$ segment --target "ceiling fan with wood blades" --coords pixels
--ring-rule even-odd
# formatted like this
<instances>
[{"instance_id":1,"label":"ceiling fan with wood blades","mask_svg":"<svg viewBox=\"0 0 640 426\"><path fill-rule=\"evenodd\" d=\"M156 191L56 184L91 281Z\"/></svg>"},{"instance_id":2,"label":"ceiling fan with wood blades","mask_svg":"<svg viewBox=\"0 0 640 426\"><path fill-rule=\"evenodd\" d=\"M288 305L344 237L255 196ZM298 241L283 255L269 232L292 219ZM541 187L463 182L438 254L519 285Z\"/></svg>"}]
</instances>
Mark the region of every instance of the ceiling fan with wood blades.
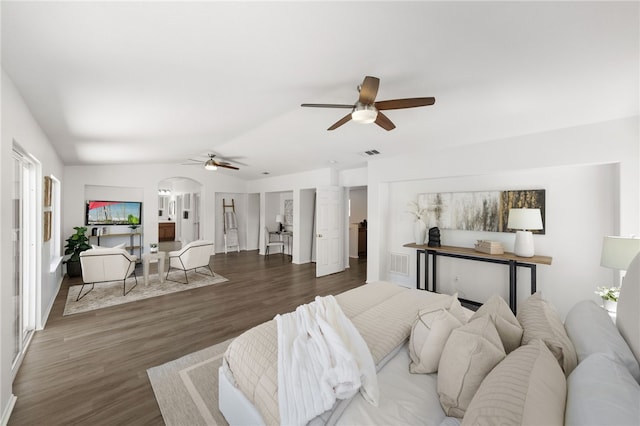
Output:
<instances>
[{"instance_id":1,"label":"ceiling fan with wood blades","mask_svg":"<svg viewBox=\"0 0 640 426\"><path fill-rule=\"evenodd\" d=\"M185 163L185 165L203 165L206 170L217 170L218 167L236 170L239 170L239 168L226 161L221 160L219 161L215 159L216 155L214 154L207 154L209 158L206 161L193 159L189 159L190 163Z\"/></svg>"},{"instance_id":2,"label":"ceiling fan with wood blades","mask_svg":"<svg viewBox=\"0 0 640 426\"><path fill-rule=\"evenodd\" d=\"M352 109L351 113L346 115L326 130L334 130L351 120L362 123L375 123L384 129L389 131L395 128L394 123L384 114L380 111L387 110L401 109L433 105L436 102L434 97L407 98L403 99L388 100L375 102L380 80L376 77L366 76L360 86L358 86L359 98L355 104L317 104L305 103L300 105L304 107L335 108L345 108Z\"/></svg>"}]
</instances>

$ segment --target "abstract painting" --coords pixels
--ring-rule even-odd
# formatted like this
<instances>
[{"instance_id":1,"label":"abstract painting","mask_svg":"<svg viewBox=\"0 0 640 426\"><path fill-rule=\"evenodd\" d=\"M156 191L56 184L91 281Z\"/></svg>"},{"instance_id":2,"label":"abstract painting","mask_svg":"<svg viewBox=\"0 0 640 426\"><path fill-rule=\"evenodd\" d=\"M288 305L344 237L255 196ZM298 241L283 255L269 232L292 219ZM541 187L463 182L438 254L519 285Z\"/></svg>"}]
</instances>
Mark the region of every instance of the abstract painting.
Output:
<instances>
[{"instance_id":1,"label":"abstract painting","mask_svg":"<svg viewBox=\"0 0 640 426\"><path fill-rule=\"evenodd\" d=\"M422 217L428 227L436 226L442 229L499 232L515 232L507 228L508 213L510 208L540 208L543 221L543 229L533 233L545 234L545 190L492 191L464 192L451 192L419 194L418 199L418 206L423 213Z\"/></svg>"},{"instance_id":2,"label":"abstract painting","mask_svg":"<svg viewBox=\"0 0 640 426\"><path fill-rule=\"evenodd\" d=\"M284 200L284 224L287 225L293 225L293 200Z\"/></svg>"}]
</instances>

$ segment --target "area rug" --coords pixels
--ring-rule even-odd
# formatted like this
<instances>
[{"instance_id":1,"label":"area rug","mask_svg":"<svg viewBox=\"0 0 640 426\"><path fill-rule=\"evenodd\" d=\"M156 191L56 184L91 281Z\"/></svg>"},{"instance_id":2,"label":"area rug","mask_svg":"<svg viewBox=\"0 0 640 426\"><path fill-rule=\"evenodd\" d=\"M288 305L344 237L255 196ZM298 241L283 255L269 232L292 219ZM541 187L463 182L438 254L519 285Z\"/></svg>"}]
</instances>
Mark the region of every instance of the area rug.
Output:
<instances>
[{"instance_id":1,"label":"area rug","mask_svg":"<svg viewBox=\"0 0 640 426\"><path fill-rule=\"evenodd\" d=\"M158 274L149 274L149 286L145 286L143 276L138 277L138 284L124 297L122 281L99 283L95 284L95 288L78 301L76 300L82 285L70 286L63 315L70 315L116 305L178 292L221 283L228 282L226 278L217 274L214 277L198 273L189 273L189 284L184 284L166 280L161 284ZM127 281L127 291L134 285L135 281L131 276ZM92 285L84 285L83 295L90 289Z\"/></svg>"},{"instance_id":2,"label":"area rug","mask_svg":"<svg viewBox=\"0 0 640 426\"><path fill-rule=\"evenodd\" d=\"M224 425L228 424L218 408L218 370L222 363L222 359L225 351L232 339L212 346L159 366L148 369L147 372L158 404L166 426L174 426Z\"/></svg>"}]
</instances>

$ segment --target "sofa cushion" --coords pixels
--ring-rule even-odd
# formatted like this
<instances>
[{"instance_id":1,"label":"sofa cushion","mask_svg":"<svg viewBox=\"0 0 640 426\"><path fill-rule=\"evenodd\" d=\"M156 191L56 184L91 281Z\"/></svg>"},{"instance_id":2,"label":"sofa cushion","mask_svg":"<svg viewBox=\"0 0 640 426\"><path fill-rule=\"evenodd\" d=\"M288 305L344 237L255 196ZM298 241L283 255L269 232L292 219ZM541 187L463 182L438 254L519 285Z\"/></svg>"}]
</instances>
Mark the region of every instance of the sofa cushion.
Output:
<instances>
[{"instance_id":1,"label":"sofa cushion","mask_svg":"<svg viewBox=\"0 0 640 426\"><path fill-rule=\"evenodd\" d=\"M565 320L565 328L576 350L578 362L581 362L594 353L607 353L618 359L630 372L636 381L640 382L640 366L609 315L604 309L591 300L585 300L576 304L569 312Z\"/></svg>"},{"instance_id":2,"label":"sofa cushion","mask_svg":"<svg viewBox=\"0 0 640 426\"><path fill-rule=\"evenodd\" d=\"M508 305L500 296L494 295L477 310L470 319L470 321L483 316L487 316L492 320L495 325L504 347L506 353L508 354L520 346L523 333L523 329Z\"/></svg>"},{"instance_id":3,"label":"sofa cushion","mask_svg":"<svg viewBox=\"0 0 640 426\"><path fill-rule=\"evenodd\" d=\"M126 247L126 243L121 243L113 247L100 246L96 245L92 245L92 249L123 249Z\"/></svg>"},{"instance_id":4,"label":"sofa cushion","mask_svg":"<svg viewBox=\"0 0 640 426\"><path fill-rule=\"evenodd\" d=\"M413 326L410 337L409 351L411 360L409 367L411 373L433 373L437 371L443 349L446 342L453 330L463 325L459 320L446 309L441 308L433 310L421 310L416 321Z\"/></svg>"},{"instance_id":5,"label":"sofa cushion","mask_svg":"<svg viewBox=\"0 0 640 426\"><path fill-rule=\"evenodd\" d=\"M563 324L559 316L548 302L542 299L540 293L535 293L527 298L518 311L517 318L523 329L522 345L525 345L534 340L539 339L543 340L560 364L567 377L575 367L577 363L577 358L574 346L567 334Z\"/></svg>"},{"instance_id":6,"label":"sofa cushion","mask_svg":"<svg viewBox=\"0 0 640 426\"><path fill-rule=\"evenodd\" d=\"M629 371L609 354L595 353L580 363L567 379L567 401L565 413L565 425L638 425L640 421L640 386L631 375Z\"/></svg>"},{"instance_id":7,"label":"sofa cushion","mask_svg":"<svg viewBox=\"0 0 640 426\"><path fill-rule=\"evenodd\" d=\"M462 418L470 402L481 383L489 372L505 357L505 352L496 328L488 316L484 316L453 330L443 350L438 369L438 380L437 387L441 405L448 416Z\"/></svg>"},{"instance_id":8,"label":"sofa cushion","mask_svg":"<svg viewBox=\"0 0 640 426\"><path fill-rule=\"evenodd\" d=\"M555 358L541 340L534 340L528 345L520 347L512 352L489 373L474 396L463 418L462 425L492 426L497 425L563 425L566 391L566 380L563 372Z\"/></svg>"}]
</instances>

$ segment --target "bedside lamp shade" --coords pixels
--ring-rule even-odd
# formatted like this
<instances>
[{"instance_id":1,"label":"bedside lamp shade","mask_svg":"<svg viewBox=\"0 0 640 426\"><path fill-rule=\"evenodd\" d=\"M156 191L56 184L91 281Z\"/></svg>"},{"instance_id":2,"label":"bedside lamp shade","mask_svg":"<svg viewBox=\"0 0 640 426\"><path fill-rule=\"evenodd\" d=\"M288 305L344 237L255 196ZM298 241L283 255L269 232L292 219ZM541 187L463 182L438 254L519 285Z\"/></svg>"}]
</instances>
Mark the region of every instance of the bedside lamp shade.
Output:
<instances>
[{"instance_id":1,"label":"bedside lamp shade","mask_svg":"<svg viewBox=\"0 0 640 426\"><path fill-rule=\"evenodd\" d=\"M540 209L531 209L523 208L521 209L510 209L509 212L507 228L517 230L515 239L514 252L517 256L524 257L533 257L535 252L534 247L533 236L530 230L536 230L543 229L541 214Z\"/></svg>"},{"instance_id":2,"label":"bedside lamp shade","mask_svg":"<svg viewBox=\"0 0 640 426\"><path fill-rule=\"evenodd\" d=\"M604 237L601 256L601 266L613 269L622 270L626 270L635 256L640 252L640 238L613 236Z\"/></svg>"}]
</instances>

